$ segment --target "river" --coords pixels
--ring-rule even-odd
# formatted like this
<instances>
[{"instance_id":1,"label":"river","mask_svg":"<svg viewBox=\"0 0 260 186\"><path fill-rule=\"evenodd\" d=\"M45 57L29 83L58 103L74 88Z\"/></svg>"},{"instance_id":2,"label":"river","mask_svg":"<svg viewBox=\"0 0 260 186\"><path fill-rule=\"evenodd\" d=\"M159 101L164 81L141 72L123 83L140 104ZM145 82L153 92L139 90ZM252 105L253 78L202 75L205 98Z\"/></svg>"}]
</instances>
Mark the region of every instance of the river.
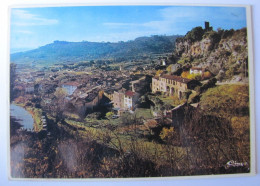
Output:
<instances>
[{"instance_id":1,"label":"river","mask_svg":"<svg viewBox=\"0 0 260 186\"><path fill-rule=\"evenodd\" d=\"M31 114L22 107L14 104L11 104L10 107L10 116L15 119L18 123L22 125L23 128L29 130L33 130L34 119L33 118Z\"/></svg>"}]
</instances>

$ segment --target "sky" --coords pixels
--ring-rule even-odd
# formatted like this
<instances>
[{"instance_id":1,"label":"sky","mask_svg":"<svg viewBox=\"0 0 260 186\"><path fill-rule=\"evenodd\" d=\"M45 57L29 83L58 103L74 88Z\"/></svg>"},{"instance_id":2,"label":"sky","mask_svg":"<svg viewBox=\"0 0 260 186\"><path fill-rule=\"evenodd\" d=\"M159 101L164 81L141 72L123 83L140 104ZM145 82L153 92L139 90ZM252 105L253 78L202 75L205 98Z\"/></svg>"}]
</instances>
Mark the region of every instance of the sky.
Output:
<instances>
[{"instance_id":1,"label":"sky","mask_svg":"<svg viewBox=\"0 0 260 186\"><path fill-rule=\"evenodd\" d=\"M238 29L246 27L246 9L243 7L225 7L193 6L77 6L72 7L45 7L23 8L11 8L10 15L10 43L11 53L36 48L51 43L56 40L78 42L82 41L103 42L113 42L133 40L138 37L156 35L184 35L193 28L197 26L204 27L204 22L208 20L215 31L219 28L226 29Z\"/></svg>"}]
</instances>

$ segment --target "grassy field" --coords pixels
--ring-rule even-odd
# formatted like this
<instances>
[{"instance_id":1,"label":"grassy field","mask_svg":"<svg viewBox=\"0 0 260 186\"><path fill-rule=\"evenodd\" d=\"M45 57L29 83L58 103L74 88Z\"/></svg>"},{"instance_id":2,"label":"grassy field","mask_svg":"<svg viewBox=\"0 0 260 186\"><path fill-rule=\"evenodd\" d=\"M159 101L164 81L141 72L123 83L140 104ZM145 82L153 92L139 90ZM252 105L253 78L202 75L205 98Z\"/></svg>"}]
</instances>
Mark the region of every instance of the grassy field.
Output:
<instances>
[{"instance_id":1,"label":"grassy field","mask_svg":"<svg viewBox=\"0 0 260 186\"><path fill-rule=\"evenodd\" d=\"M153 118L152 114L150 109L138 108L137 108L135 112L136 113L136 117L138 118L149 119Z\"/></svg>"},{"instance_id":2,"label":"grassy field","mask_svg":"<svg viewBox=\"0 0 260 186\"><path fill-rule=\"evenodd\" d=\"M168 104L169 105L174 106L174 107L179 105L185 103L186 100L185 99L181 99L181 100L176 96L162 96L162 95L158 97L160 100L164 102L164 104Z\"/></svg>"}]
</instances>

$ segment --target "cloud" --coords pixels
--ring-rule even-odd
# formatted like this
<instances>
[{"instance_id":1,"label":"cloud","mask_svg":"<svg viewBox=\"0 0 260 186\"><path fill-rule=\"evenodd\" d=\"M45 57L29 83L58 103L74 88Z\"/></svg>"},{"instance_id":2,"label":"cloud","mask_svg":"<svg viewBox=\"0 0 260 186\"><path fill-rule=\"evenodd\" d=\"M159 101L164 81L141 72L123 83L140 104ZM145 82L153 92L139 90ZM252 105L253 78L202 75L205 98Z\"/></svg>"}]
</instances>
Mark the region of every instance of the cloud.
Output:
<instances>
[{"instance_id":1,"label":"cloud","mask_svg":"<svg viewBox=\"0 0 260 186\"><path fill-rule=\"evenodd\" d=\"M41 17L38 15L29 13L28 11L16 9L17 10L12 10L12 24L18 26L34 26L49 25L53 25L58 23L58 20L54 19L49 19Z\"/></svg>"},{"instance_id":2,"label":"cloud","mask_svg":"<svg viewBox=\"0 0 260 186\"><path fill-rule=\"evenodd\" d=\"M110 29L114 29L123 30L125 29L134 31L138 31L139 34L140 32L140 36L149 33L150 35L155 34L184 34L184 32L180 30L180 22L184 23L183 22L185 17L185 21L188 21L189 19L194 17L194 11L190 11L192 10L192 8L188 8L191 10L182 11L179 7L170 7L168 8L159 9L157 13L158 13L158 18L157 20L153 20L141 23L116 22L109 22L103 23L104 26Z\"/></svg>"},{"instance_id":3,"label":"cloud","mask_svg":"<svg viewBox=\"0 0 260 186\"><path fill-rule=\"evenodd\" d=\"M211 25L217 27L227 27L229 30L232 27L238 27L238 29L240 25L245 25L245 11L243 8L225 7L191 6L173 6L164 8L158 10L158 20L152 20L147 22L141 23L114 22L104 23L103 25L111 29L125 30L126 29L134 31L143 31L144 33L157 34L185 34L191 29L197 26L203 26L204 21L210 21ZM228 23L230 27L228 28Z\"/></svg>"},{"instance_id":4,"label":"cloud","mask_svg":"<svg viewBox=\"0 0 260 186\"><path fill-rule=\"evenodd\" d=\"M185 23L185 22L188 23L194 21L198 22L199 21L210 21L223 22L221 21L228 22L237 21L244 22L246 17L245 12L245 8L241 7L221 7L199 6L192 6L194 7L189 6L185 7L186 6L180 7L176 6L178 7L171 7L165 8L160 10L160 13L164 20L167 20L172 23L177 21Z\"/></svg>"},{"instance_id":5,"label":"cloud","mask_svg":"<svg viewBox=\"0 0 260 186\"><path fill-rule=\"evenodd\" d=\"M111 22L103 23L104 26L111 29L119 29L123 30L125 29L135 31L133 30L137 31L144 30L142 31L146 33L148 32L161 31L165 30L166 27L168 27L168 23L163 20L161 21L153 21L142 23L129 23L115 22Z\"/></svg>"}]
</instances>

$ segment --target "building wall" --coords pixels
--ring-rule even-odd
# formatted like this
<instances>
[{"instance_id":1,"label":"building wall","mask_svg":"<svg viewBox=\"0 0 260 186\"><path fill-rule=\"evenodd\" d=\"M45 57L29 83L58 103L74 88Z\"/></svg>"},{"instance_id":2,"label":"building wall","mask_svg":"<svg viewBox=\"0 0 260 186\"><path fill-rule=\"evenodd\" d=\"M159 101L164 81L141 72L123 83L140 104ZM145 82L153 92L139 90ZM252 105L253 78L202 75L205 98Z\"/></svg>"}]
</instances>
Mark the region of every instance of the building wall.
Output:
<instances>
[{"instance_id":1,"label":"building wall","mask_svg":"<svg viewBox=\"0 0 260 186\"><path fill-rule=\"evenodd\" d=\"M167 82L166 84L166 79L164 78L159 78L160 82L160 91L162 92L166 92L167 91L166 86Z\"/></svg>"},{"instance_id":2,"label":"building wall","mask_svg":"<svg viewBox=\"0 0 260 186\"><path fill-rule=\"evenodd\" d=\"M152 92L154 93L158 91L168 94L170 96L176 95L180 98L182 98L184 94L184 93L188 88L186 83L183 83L175 80L163 78L164 77L159 77L159 80L155 78L152 78Z\"/></svg>"},{"instance_id":3,"label":"building wall","mask_svg":"<svg viewBox=\"0 0 260 186\"><path fill-rule=\"evenodd\" d=\"M124 95L124 100L123 98L124 102L124 108L126 109L135 110L138 100L140 96L140 94L136 93L132 96L130 96Z\"/></svg>"},{"instance_id":4,"label":"building wall","mask_svg":"<svg viewBox=\"0 0 260 186\"><path fill-rule=\"evenodd\" d=\"M205 68L190 68L190 74L203 74L201 73L205 72Z\"/></svg>"},{"instance_id":5,"label":"building wall","mask_svg":"<svg viewBox=\"0 0 260 186\"><path fill-rule=\"evenodd\" d=\"M103 97L103 95L102 94L98 94L94 99L90 101L86 101L85 98L81 98L79 99L73 100L70 102L75 108L75 113L79 115L80 116L85 116L85 115L90 113L94 111L92 110L99 105L100 101Z\"/></svg>"},{"instance_id":6,"label":"building wall","mask_svg":"<svg viewBox=\"0 0 260 186\"><path fill-rule=\"evenodd\" d=\"M132 109L133 107L133 102L132 97L131 97L124 95L124 108L128 109Z\"/></svg>"},{"instance_id":7,"label":"building wall","mask_svg":"<svg viewBox=\"0 0 260 186\"><path fill-rule=\"evenodd\" d=\"M105 96L112 101L113 101L113 95L115 94L110 94L106 92L104 92L104 96Z\"/></svg>"},{"instance_id":8,"label":"building wall","mask_svg":"<svg viewBox=\"0 0 260 186\"><path fill-rule=\"evenodd\" d=\"M66 89L66 90L68 94L68 95L72 95L77 88L77 86L69 85L62 85L62 88Z\"/></svg>"},{"instance_id":9,"label":"building wall","mask_svg":"<svg viewBox=\"0 0 260 186\"><path fill-rule=\"evenodd\" d=\"M113 99L114 107L117 108L124 108L124 94L120 92L116 92L116 90L113 95Z\"/></svg>"},{"instance_id":10,"label":"building wall","mask_svg":"<svg viewBox=\"0 0 260 186\"><path fill-rule=\"evenodd\" d=\"M26 87L25 90L26 93L30 93L34 92L34 87L32 86L28 86L30 87Z\"/></svg>"},{"instance_id":11,"label":"building wall","mask_svg":"<svg viewBox=\"0 0 260 186\"><path fill-rule=\"evenodd\" d=\"M158 79L154 78L152 78L152 92L154 93L158 91L160 91L160 85L159 87L160 81Z\"/></svg>"}]
</instances>

